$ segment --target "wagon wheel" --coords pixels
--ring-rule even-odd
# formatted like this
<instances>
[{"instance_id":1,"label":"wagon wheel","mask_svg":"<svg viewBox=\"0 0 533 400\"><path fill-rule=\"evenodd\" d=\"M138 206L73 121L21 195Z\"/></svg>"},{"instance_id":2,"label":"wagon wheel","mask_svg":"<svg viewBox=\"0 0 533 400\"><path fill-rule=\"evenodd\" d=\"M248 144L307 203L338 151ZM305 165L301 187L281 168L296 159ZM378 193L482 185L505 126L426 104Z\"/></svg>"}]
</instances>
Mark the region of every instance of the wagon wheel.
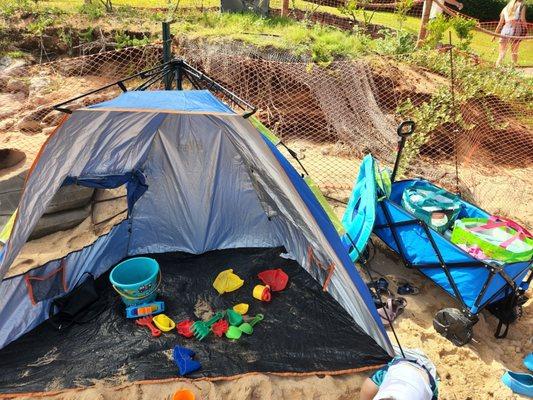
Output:
<instances>
[{"instance_id":1,"label":"wagon wheel","mask_svg":"<svg viewBox=\"0 0 533 400\"><path fill-rule=\"evenodd\" d=\"M476 316L469 318L464 313L457 309L453 308L446 308L437 312L433 320L433 326L438 333L449 340L457 346L462 346L470 342L473 336L473 326L478 320Z\"/></svg>"}]
</instances>

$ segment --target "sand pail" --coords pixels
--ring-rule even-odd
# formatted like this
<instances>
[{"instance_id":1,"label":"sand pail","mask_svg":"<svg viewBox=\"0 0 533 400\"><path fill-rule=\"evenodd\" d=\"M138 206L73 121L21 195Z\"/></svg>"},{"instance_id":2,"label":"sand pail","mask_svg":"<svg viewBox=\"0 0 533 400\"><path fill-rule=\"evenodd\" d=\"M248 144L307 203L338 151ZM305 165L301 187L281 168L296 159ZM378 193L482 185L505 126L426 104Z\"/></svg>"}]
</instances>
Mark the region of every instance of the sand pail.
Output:
<instances>
[{"instance_id":1,"label":"sand pail","mask_svg":"<svg viewBox=\"0 0 533 400\"><path fill-rule=\"evenodd\" d=\"M271 296L270 287L267 285L256 285L253 290L252 294L254 298L258 300L267 302L271 301Z\"/></svg>"},{"instance_id":2,"label":"sand pail","mask_svg":"<svg viewBox=\"0 0 533 400\"><path fill-rule=\"evenodd\" d=\"M123 301L127 306L147 303L155 300L161 280L160 268L156 260L146 257L136 257L124 261L115 266L111 272L109 278L113 287L120 295Z\"/></svg>"}]
</instances>

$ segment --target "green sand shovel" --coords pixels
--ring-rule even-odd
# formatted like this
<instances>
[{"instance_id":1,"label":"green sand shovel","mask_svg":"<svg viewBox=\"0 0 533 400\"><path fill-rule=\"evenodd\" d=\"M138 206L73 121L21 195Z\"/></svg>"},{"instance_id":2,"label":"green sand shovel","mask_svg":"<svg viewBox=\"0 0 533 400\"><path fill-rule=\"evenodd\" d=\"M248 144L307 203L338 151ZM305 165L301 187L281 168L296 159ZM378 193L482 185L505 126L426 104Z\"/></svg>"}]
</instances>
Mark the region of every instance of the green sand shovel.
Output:
<instances>
[{"instance_id":1,"label":"green sand shovel","mask_svg":"<svg viewBox=\"0 0 533 400\"><path fill-rule=\"evenodd\" d=\"M253 326L264 319L264 315L262 314L257 314L250 322L246 322L242 324L238 327L239 330L246 334L251 335L253 332Z\"/></svg>"},{"instance_id":2,"label":"green sand shovel","mask_svg":"<svg viewBox=\"0 0 533 400\"><path fill-rule=\"evenodd\" d=\"M232 309L228 309L227 311L226 309L226 316L230 325L233 326L239 326L243 322L243 318L241 314L238 313Z\"/></svg>"},{"instance_id":3,"label":"green sand shovel","mask_svg":"<svg viewBox=\"0 0 533 400\"><path fill-rule=\"evenodd\" d=\"M205 322L203 321L196 321L192 326L192 331L197 339L201 340L205 339L208 335L211 327L214 323L218 321L224 317L224 313L218 311L212 318Z\"/></svg>"}]
</instances>

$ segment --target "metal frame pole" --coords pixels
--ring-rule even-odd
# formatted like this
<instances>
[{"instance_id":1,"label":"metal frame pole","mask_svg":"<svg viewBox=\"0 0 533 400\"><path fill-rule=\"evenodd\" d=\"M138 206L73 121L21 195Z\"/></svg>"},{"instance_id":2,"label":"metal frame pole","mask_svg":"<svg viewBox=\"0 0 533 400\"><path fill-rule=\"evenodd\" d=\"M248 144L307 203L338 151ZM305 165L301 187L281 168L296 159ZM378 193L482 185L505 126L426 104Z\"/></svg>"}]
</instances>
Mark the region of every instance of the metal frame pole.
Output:
<instances>
[{"instance_id":1,"label":"metal frame pole","mask_svg":"<svg viewBox=\"0 0 533 400\"><path fill-rule=\"evenodd\" d=\"M170 62L172 58L172 51L171 47L172 41L170 33L170 22L165 20L162 24L163 53L163 63L165 64ZM165 90L172 90L172 74L164 74L163 81Z\"/></svg>"}]
</instances>

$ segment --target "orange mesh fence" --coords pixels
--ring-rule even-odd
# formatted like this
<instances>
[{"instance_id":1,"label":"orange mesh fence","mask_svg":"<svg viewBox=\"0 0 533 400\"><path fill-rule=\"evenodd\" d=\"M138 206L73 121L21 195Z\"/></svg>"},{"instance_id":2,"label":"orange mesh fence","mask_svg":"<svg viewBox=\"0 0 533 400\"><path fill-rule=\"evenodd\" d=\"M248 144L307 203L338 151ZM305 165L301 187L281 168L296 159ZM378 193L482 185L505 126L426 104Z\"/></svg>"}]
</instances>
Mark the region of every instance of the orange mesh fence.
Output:
<instances>
[{"instance_id":1,"label":"orange mesh fence","mask_svg":"<svg viewBox=\"0 0 533 400\"><path fill-rule=\"evenodd\" d=\"M342 202L347 200L357 173L359 162L364 154L371 152L382 164L391 167L394 160L397 140L396 126L403 119L431 115L432 107L438 107L435 118L424 125L409 141L402 169L402 176L421 176L462 195L494 213L510 217L531 226L533 222L528 205L533 204L533 195L530 190L533 174L533 123L531 101L506 102L494 94L480 93L469 98L460 95L468 90L468 83L457 78L455 85L456 103L448 102L451 86L448 78L402 62L399 58L373 57L356 61L336 61L325 67L319 67L304 60L271 50L259 50L238 45L198 45L181 40L175 44L174 52L258 108L257 117L295 152L307 171L336 207L342 208ZM53 110L52 105L161 63L162 54L161 45L150 45L61 60L11 71L0 83L14 106L3 111L0 123L0 155L4 174L15 172L30 165L38 149L60 120L61 113ZM75 103L74 108L110 98L120 92L118 86ZM281 149L297 169L301 169L285 150ZM460 122L450 117L459 115Z\"/></svg>"}]
</instances>

